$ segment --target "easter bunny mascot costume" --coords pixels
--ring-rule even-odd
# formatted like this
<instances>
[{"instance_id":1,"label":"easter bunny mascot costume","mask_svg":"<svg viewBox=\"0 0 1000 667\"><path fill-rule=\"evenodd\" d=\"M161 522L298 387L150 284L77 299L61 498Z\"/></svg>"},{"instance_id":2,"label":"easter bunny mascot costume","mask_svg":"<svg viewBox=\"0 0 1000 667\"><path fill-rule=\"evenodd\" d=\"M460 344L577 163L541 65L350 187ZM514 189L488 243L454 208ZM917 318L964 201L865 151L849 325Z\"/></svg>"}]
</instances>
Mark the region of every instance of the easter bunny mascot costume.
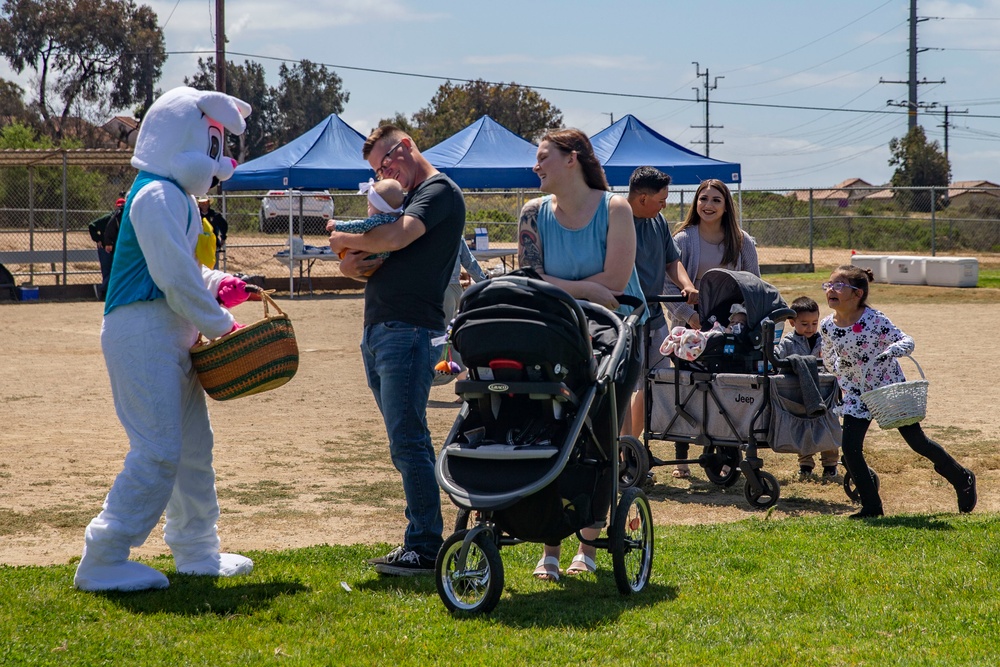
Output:
<instances>
[{"instance_id":1,"label":"easter bunny mascot costume","mask_svg":"<svg viewBox=\"0 0 1000 667\"><path fill-rule=\"evenodd\" d=\"M169 91L156 100L143 120L131 164L140 171L127 197L106 298L101 340L117 414L129 438L130 448L99 514L86 528L83 554L75 575L74 587L89 591L132 591L168 587L168 579L162 572L129 559L130 548L142 545L165 511L164 538L173 555L177 572L191 575L232 576L252 572L253 561L240 555L221 553L216 524L219 514L212 457L213 437L203 390L192 367L189 350L200 332L213 339L240 327L227 309L249 298L242 280L199 264L196 253L203 230L195 197L204 195L213 185L232 176L237 163L223 154L225 130L241 135L251 108L246 102L225 94L180 87Z\"/></svg>"}]
</instances>

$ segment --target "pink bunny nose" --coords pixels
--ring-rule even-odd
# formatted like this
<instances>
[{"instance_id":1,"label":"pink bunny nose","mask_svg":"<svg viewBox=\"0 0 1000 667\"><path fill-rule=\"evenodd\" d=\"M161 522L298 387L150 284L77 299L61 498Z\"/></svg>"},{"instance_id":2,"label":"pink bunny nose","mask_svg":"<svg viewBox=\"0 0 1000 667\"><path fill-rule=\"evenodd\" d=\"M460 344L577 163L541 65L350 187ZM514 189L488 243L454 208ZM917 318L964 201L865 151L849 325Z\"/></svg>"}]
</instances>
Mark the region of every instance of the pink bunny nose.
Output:
<instances>
[{"instance_id":1,"label":"pink bunny nose","mask_svg":"<svg viewBox=\"0 0 1000 667\"><path fill-rule=\"evenodd\" d=\"M235 159L231 158L230 158L232 165L234 169L238 166L238 162Z\"/></svg>"}]
</instances>

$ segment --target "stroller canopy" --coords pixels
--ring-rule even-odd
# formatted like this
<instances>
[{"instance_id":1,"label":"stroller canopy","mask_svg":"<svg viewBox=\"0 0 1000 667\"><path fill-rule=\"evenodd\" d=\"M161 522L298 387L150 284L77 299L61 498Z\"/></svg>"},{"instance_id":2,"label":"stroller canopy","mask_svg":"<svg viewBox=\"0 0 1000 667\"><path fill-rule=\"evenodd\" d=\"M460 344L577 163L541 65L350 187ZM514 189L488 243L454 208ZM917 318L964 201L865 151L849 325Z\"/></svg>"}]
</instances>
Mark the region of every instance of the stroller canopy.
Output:
<instances>
[{"instance_id":1,"label":"stroller canopy","mask_svg":"<svg viewBox=\"0 0 1000 667\"><path fill-rule=\"evenodd\" d=\"M712 269L705 272L702 278L699 289L699 309L702 314L703 328L710 328L709 317L714 316L722 324L728 323L731 306L735 303L742 303L747 311L748 325L752 331L760 330L760 323L767 317L779 310L787 308L786 304L775 287L750 272L721 269Z\"/></svg>"}]
</instances>

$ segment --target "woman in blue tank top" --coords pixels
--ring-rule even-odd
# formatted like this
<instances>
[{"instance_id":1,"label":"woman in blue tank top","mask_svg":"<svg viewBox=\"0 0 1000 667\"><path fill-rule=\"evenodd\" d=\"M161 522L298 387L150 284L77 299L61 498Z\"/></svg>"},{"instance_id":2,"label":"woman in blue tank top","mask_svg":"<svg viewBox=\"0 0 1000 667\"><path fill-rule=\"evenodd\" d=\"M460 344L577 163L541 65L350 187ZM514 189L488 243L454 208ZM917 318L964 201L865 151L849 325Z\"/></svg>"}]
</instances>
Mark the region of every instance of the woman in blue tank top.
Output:
<instances>
[{"instance_id":1,"label":"woman in blue tank top","mask_svg":"<svg viewBox=\"0 0 1000 667\"><path fill-rule=\"evenodd\" d=\"M525 203L521 211L518 234L518 258L520 267L534 268L544 280L561 288L577 299L584 299L616 311L620 306L617 297L624 293L643 299L642 292L634 266L636 240L631 208L625 198L611 193L603 170L586 135L575 128L548 132L539 143L534 170L540 179L540 190L547 195ZM546 545L534 572L535 577L552 581L559 580L560 545ZM595 571L594 556L595 548L581 544L565 574L571 575ZM600 533L601 525L581 530L584 539L596 539Z\"/></svg>"}]
</instances>

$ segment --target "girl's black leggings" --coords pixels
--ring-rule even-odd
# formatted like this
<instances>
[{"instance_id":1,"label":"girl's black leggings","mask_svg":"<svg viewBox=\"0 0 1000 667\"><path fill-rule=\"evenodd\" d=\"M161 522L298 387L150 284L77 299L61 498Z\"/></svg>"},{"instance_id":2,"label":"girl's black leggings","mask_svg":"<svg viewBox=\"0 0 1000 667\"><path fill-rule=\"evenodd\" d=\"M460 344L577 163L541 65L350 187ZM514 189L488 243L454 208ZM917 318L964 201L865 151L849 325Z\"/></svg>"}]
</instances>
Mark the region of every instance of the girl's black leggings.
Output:
<instances>
[{"instance_id":1,"label":"girl's black leggings","mask_svg":"<svg viewBox=\"0 0 1000 667\"><path fill-rule=\"evenodd\" d=\"M844 463L853 478L864 509L872 511L882 509L881 500L872 478L867 472L868 468L863 452L863 442L872 420L843 415L842 451ZM899 428L898 430L910 448L933 463L935 471L941 475L953 485L962 483L965 478L965 469L936 442L928 438L918 423Z\"/></svg>"}]
</instances>

